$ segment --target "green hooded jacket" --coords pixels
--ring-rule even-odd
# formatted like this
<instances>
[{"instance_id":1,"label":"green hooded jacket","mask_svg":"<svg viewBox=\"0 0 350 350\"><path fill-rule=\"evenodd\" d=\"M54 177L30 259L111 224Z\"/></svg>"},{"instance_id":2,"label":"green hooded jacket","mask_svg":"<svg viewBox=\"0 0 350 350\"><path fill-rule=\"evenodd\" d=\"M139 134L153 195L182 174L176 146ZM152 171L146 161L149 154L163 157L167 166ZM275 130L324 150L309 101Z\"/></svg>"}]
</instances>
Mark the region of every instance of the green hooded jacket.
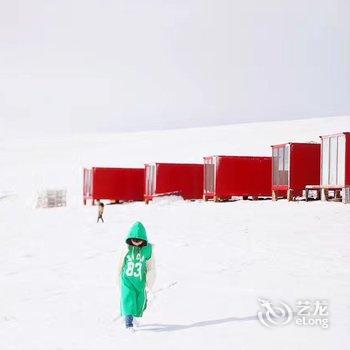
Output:
<instances>
[{"instance_id":1,"label":"green hooded jacket","mask_svg":"<svg viewBox=\"0 0 350 350\"><path fill-rule=\"evenodd\" d=\"M152 256L152 246L148 241L145 228L142 223L136 222L130 230L125 242L128 244L128 251L124 258L121 273L121 316L131 315L137 317L141 317L147 306L147 296L145 291L147 274L147 262ZM145 242L140 246L134 246L130 243L132 238L141 239Z\"/></svg>"}]
</instances>

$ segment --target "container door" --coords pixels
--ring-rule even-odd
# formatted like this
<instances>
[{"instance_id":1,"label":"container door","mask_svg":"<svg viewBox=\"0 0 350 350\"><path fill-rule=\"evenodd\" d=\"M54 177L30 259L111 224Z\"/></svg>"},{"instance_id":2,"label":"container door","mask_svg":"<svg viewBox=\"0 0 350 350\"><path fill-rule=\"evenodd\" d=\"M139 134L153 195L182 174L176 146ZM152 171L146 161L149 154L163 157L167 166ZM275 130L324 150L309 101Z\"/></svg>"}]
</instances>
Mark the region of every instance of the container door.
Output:
<instances>
[{"instance_id":1,"label":"container door","mask_svg":"<svg viewBox=\"0 0 350 350\"><path fill-rule=\"evenodd\" d=\"M157 174L157 167L156 165L152 165L152 185L151 189L152 195L156 194L156 190Z\"/></svg>"},{"instance_id":2,"label":"container door","mask_svg":"<svg viewBox=\"0 0 350 350\"><path fill-rule=\"evenodd\" d=\"M145 187L145 194L148 196L150 193L150 171L151 167L150 165L146 165L145 170L145 176L146 180Z\"/></svg>"},{"instance_id":3,"label":"container door","mask_svg":"<svg viewBox=\"0 0 350 350\"><path fill-rule=\"evenodd\" d=\"M147 165L146 168L146 195L148 196L153 195L155 194L156 182L156 178L155 173L156 169L155 165L151 164L153 165Z\"/></svg>"},{"instance_id":4,"label":"container door","mask_svg":"<svg viewBox=\"0 0 350 350\"><path fill-rule=\"evenodd\" d=\"M342 135L338 136L338 154L337 177L337 184L340 186L344 186L345 182L345 163L346 157L345 159L346 146L346 142L345 135Z\"/></svg>"},{"instance_id":5,"label":"container door","mask_svg":"<svg viewBox=\"0 0 350 350\"><path fill-rule=\"evenodd\" d=\"M285 185L284 172L284 147L280 147L278 151L278 171L279 185Z\"/></svg>"},{"instance_id":6,"label":"container door","mask_svg":"<svg viewBox=\"0 0 350 350\"><path fill-rule=\"evenodd\" d=\"M89 169L88 178L88 192L89 196L92 196L93 192L93 183L92 178L93 180L93 174L92 169Z\"/></svg>"},{"instance_id":7,"label":"container door","mask_svg":"<svg viewBox=\"0 0 350 350\"><path fill-rule=\"evenodd\" d=\"M285 186L289 185L289 179L290 157L290 145L285 145L287 146L275 147L273 149L273 185L281 186Z\"/></svg>"},{"instance_id":8,"label":"container door","mask_svg":"<svg viewBox=\"0 0 350 350\"><path fill-rule=\"evenodd\" d=\"M88 197L92 195L92 169L84 169L84 194L87 198Z\"/></svg>"},{"instance_id":9,"label":"container door","mask_svg":"<svg viewBox=\"0 0 350 350\"><path fill-rule=\"evenodd\" d=\"M337 185L337 166L338 160L337 162L338 157L337 156L338 152L337 137L332 137L329 139L330 143L330 150L329 169L329 184L332 185Z\"/></svg>"},{"instance_id":10,"label":"container door","mask_svg":"<svg viewBox=\"0 0 350 350\"><path fill-rule=\"evenodd\" d=\"M273 160L273 185L279 185L279 173L278 169L279 161L279 148L275 147L273 147L272 162Z\"/></svg>"},{"instance_id":11,"label":"container door","mask_svg":"<svg viewBox=\"0 0 350 350\"><path fill-rule=\"evenodd\" d=\"M214 193L215 191L215 168L214 159L217 159L216 158L212 157L214 158L209 158L205 159L204 166L204 192L209 194L210 193Z\"/></svg>"},{"instance_id":12,"label":"container door","mask_svg":"<svg viewBox=\"0 0 350 350\"><path fill-rule=\"evenodd\" d=\"M329 158L328 165L328 175L327 182L323 181L323 184L327 185L336 186L340 186L344 185L345 181L345 135L338 135L324 139L324 146L326 146L326 139L328 142L328 147L329 149L328 154ZM322 157L325 157L324 153ZM322 169L322 170L324 174L324 170Z\"/></svg>"},{"instance_id":13,"label":"container door","mask_svg":"<svg viewBox=\"0 0 350 350\"><path fill-rule=\"evenodd\" d=\"M328 185L329 183L329 143L330 145L329 139L327 136L326 138L322 138L322 181L322 185Z\"/></svg>"},{"instance_id":14,"label":"container door","mask_svg":"<svg viewBox=\"0 0 350 350\"><path fill-rule=\"evenodd\" d=\"M83 195L86 196L87 196L87 169L84 169L83 174L84 177L83 182Z\"/></svg>"},{"instance_id":15,"label":"container door","mask_svg":"<svg viewBox=\"0 0 350 350\"><path fill-rule=\"evenodd\" d=\"M284 167L283 172L284 170L284 184L289 186L290 184L290 146L288 143L284 148Z\"/></svg>"}]
</instances>

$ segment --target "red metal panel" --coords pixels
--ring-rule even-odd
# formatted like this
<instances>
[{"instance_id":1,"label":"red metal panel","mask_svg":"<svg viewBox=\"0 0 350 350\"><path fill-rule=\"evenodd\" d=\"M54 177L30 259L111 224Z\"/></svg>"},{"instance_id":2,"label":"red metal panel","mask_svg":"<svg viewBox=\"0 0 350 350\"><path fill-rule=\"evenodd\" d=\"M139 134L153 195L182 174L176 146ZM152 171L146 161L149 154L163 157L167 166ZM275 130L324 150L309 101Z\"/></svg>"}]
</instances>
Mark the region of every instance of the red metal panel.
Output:
<instances>
[{"instance_id":1,"label":"red metal panel","mask_svg":"<svg viewBox=\"0 0 350 350\"><path fill-rule=\"evenodd\" d=\"M103 168L95 167L92 169L93 183L93 190L92 199L99 199L123 201L142 201L144 193L144 169L130 168Z\"/></svg>"},{"instance_id":2,"label":"red metal panel","mask_svg":"<svg viewBox=\"0 0 350 350\"><path fill-rule=\"evenodd\" d=\"M233 196L271 196L271 157L260 157L238 156L217 156L216 175L216 196L220 198L229 198Z\"/></svg>"},{"instance_id":3,"label":"red metal panel","mask_svg":"<svg viewBox=\"0 0 350 350\"><path fill-rule=\"evenodd\" d=\"M201 199L203 195L203 164L192 164L170 163L156 163L156 170L154 180L156 182L155 187L155 193L151 195L146 194L146 199L150 199L154 196L171 193L178 193L185 199Z\"/></svg>"},{"instance_id":4,"label":"red metal panel","mask_svg":"<svg viewBox=\"0 0 350 350\"><path fill-rule=\"evenodd\" d=\"M304 190L306 185L320 185L320 152L321 146L317 143L291 143L290 150L290 187L294 192L295 195L302 195L302 191Z\"/></svg>"},{"instance_id":5,"label":"red metal panel","mask_svg":"<svg viewBox=\"0 0 350 350\"><path fill-rule=\"evenodd\" d=\"M345 168L345 184L346 186L350 186L350 132L346 132L345 134L344 132L346 139L346 151Z\"/></svg>"}]
</instances>

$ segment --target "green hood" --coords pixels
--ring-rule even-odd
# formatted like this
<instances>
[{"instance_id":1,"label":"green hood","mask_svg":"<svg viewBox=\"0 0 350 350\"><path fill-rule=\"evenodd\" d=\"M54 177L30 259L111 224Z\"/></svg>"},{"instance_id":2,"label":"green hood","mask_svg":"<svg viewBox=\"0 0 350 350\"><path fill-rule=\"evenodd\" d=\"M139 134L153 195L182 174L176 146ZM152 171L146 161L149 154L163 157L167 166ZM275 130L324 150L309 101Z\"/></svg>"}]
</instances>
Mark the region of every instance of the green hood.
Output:
<instances>
[{"instance_id":1,"label":"green hood","mask_svg":"<svg viewBox=\"0 0 350 350\"><path fill-rule=\"evenodd\" d=\"M130 239L134 238L137 239L141 239L145 241L147 243L148 241L145 227L143 225L141 222L136 222L132 227L130 230L126 239L126 243L129 244Z\"/></svg>"}]
</instances>

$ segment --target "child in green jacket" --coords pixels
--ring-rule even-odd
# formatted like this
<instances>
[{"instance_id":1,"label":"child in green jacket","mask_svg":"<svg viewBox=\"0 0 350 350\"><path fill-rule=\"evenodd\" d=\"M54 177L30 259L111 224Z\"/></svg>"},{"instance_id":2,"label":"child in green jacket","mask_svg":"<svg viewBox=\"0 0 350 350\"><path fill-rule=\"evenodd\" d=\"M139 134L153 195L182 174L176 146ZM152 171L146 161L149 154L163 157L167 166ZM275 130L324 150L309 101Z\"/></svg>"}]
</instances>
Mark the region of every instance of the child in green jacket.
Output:
<instances>
[{"instance_id":1,"label":"child in green jacket","mask_svg":"<svg viewBox=\"0 0 350 350\"><path fill-rule=\"evenodd\" d=\"M145 228L142 223L136 222L130 230L126 240L127 247L122 253L120 258L118 270L118 277L120 284L120 301L121 315L125 317L125 324L127 328L133 329L133 317L142 317L143 313L147 306L147 296L146 289L150 290L154 284L155 276L155 267L153 253L153 246L148 241Z\"/></svg>"}]
</instances>

